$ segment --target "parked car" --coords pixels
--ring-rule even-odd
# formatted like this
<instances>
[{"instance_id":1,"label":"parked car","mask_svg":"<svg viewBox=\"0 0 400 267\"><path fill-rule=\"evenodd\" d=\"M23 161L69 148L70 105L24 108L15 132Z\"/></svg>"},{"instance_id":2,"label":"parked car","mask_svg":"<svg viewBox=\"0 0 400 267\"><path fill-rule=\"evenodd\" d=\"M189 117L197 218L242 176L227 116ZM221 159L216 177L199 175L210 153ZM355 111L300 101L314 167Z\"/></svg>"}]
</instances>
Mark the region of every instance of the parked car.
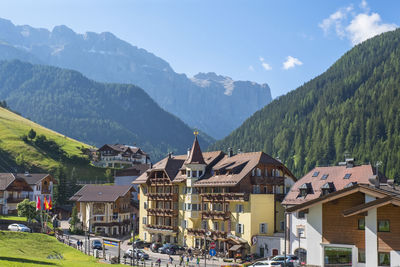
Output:
<instances>
[{"instance_id":1,"label":"parked car","mask_svg":"<svg viewBox=\"0 0 400 267\"><path fill-rule=\"evenodd\" d=\"M143 240L138 239L133 242L133 246L136 248L138 248L142 249L151 245L151 243L143 241Z\"/></svg>"},{"instance_id":2,"label":"parked car","mask_svg":"<svg viewBox=\"0 0 400 267\"><path fill-rule=\"evenodd\" d=\"M170 247L166 248L166 249L165 253L171 255L181 255L185 252L185 248L181 246L175 245L171 245Z\"/></svg>"},{"instance_id":3,"label":"parked car","mask_svg":"<svg viewBox=\"0 0 400 267\"><path fill-rule=\"evenodd\" d=\"M161 243L158 243L154 242L156 243L152 243L150 247L151 251L154 252L158 252L158 249L163 246Z\"/></svg>"},{"instance_id":4,"label":"parked car","mask_svg":"<svg viewBox=\"0 0 400 267\"><path fill-rule=\"evenodd\" d=\"M167 254L167 250L173 247L175 245L168 243L167 243L162 246L163 247L158 248L158 253L165 254Z\"/></svg>"},{"instance_id":5,"label":"parked car","mask_svg":"<svg viewBox=\"0 0 400 267\"><path fill-rule=\"evenodd\" d=\"M269 260L262 260L264 261L259 261L252 264L247 267L270 267L271 265ZM278 263L277 265L279 265Z\"/></svg>"},{"instance_id":6,"label":"parked car","mask_svg":"<svg viewBox=\"0 0 400 267\"><path fill-rule=\"evenodd\" d=\"M270 265L264 265L267 266L284 266L285 260L285 256L283 255L279 255L274 257L270 260L266 263ZM286 266L289 267L298 267L300 266L300 262L298 257L294 255L286 255ZM262 266L257 266L260 267Z\"/></svg>"},{"instance_id":7,"label":"parked car","mask_svg":"<svg viewBox=\"0 0 400 267\"><path fill-rule=\"evenodd\" d=\"M100 249L100 251L103 247L102 242L99 240L94 240L92 243L92 248L95 249Z\"/></svg>"},{"instance_id":8,"label":"parked car","mask_svg":"<svg viewBox=\"0 0 400 267\"><path fill-rule=\"evenodd\" d=\"M12 231L29 232L31 232L31 229L28 227L22 224L18 224L14 223L16 224L10 224L8 227L9 230Z\"/></svg>"}]
</instances>

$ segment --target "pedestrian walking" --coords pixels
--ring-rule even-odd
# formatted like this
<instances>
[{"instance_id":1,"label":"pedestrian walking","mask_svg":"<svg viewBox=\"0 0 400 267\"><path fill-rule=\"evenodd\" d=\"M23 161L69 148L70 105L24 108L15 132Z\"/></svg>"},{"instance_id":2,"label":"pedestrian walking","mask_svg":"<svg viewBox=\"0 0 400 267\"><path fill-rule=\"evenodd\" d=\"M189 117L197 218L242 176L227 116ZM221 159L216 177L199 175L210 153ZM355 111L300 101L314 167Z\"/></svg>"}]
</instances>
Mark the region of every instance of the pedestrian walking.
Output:
<instances>
[{"instance_id":1,"label":"pedestrian walking","mask_svg":"<svg viewBox=\"0 0 400 267\"><path fill-rule=\"evenodd\" d=\"M172 266L173 260L173 259L171 255L169 257L169 261Z\"/></svg>"},{"instance_id":2,"label":"pedestrian walking","mask_svg":"<svg viewBox=\"0 0 400 267\"><path fill-rule=\"evenodd\" d=\"M159 267L161 264L161 259L159 257L158 260L156 262L158 265Z\"/></svg>"},{"instance_id":3,"label":"pedestrian walking","mask_svg":"<svg viewBox=\"0 0 400 267\"><path fill-rule=\"evenodd\" d=\"M179 266L181 266L183 264L184 260L184 255L181 255L180 258Z\"/></svg>"},{"instance_id":4,"label":"pedestrian walking","mask_svg":"<svg viewBox=\"0 0 400 267\"><path fill-rule=\"evenodd\" d=\"M196 264L197 262L197 266L200 266L200 259L197 255Z\"/></svg>"},{"instance_id":5,"label":"pedestrian walking","mask_svg":"<svg viewBox=\"0 0 400 267\"><path fill-rule=\"evenodd\" d=\"M190 259L188 255L187 258L187 263L186 261L188 267L189 264L189 261Z\"/></svg>"}]
</instances>

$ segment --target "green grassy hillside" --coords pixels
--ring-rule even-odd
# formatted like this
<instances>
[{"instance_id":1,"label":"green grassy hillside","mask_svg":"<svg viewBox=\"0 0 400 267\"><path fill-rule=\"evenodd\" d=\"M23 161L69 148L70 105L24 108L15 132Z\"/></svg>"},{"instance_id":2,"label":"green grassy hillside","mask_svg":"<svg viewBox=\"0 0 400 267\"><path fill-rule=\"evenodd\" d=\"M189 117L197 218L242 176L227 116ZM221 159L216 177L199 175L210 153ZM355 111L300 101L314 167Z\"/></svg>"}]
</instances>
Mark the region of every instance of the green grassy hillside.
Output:
<instances>
[{"instance_id":1,"label":"green grassy hillside","mask_svg":"<svg viewBox=\"0 0 400 267\"><path fill-rule=\"evenodd\" d=\"M83 143L65 136L35 123L8 110L0 107L0 172L7 172L14 171L15 167L20 172L27 170L32 171L43 171L52 173L61 166L66 167L67 175L74 169L75 174L81 178L87 179L104 177L104 169L93 167L87 163L75 162L71 158L80 159L85 159L85 155L82 155L81 148L85 148L90 147ZM64 151L66 159L62 160L50 151L47 151L35 145L35 142L26 142L22 140L22 136L27 134L31 128L39 135L44 135L49 140L56 142L60 148Z\"/></svg>"},{"instance_id":2,"label":"green grassy hillside","mask_svg":"<svg viewBox=\"0 0 400 267\"><path fill-rule=\"evenodd\" d=\"M4 267L19 266L23 267L50 266L63 266L74 267L83 266L87 267L104 266L104 264L98 263L95 258L86 255L73 248L59 242L53 237L42 234L21 233L4 231L0 231L0 266ZM51 258L55 258L56 255L59 259L48 259Z\"/></svg>"}]
</instances>

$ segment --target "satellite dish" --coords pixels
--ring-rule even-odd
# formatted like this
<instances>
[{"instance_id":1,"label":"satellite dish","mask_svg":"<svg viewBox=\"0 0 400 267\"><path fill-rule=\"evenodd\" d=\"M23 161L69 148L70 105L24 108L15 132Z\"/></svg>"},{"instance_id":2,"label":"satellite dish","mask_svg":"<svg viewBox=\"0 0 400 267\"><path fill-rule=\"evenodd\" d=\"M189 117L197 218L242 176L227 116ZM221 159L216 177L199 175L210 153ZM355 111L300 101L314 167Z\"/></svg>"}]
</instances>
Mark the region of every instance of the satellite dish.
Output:
<instances>
[{"instance_id":1,"label":"satellite dish","mask_svg":"<svg viewBox=\"0 0 400 267\"><path fill-rule=\"evenodd\" d=\"M211 234L211 231L209 231L205 234L208 236L211 236L212 232Z\"/></svg>"}]
</instances>

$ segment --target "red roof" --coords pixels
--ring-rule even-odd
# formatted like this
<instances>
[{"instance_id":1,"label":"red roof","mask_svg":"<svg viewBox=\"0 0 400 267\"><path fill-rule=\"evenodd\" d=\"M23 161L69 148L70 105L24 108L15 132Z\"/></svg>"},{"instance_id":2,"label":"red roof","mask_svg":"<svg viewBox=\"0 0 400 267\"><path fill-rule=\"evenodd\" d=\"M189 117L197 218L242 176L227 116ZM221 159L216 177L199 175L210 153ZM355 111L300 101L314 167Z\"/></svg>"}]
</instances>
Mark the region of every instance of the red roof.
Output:
<instances>
[{"instance_id":1,"label":"red roof","mask_svg":"<svg viewBox=\"0 0 400 267\"><path fill-rule=\"evenodd\" d=\"M370 184L369 180L374 174L373 169L371 165L363 165L352 167L341 166L317 167L312 170L294 184L282 203L284 205L296 205L320 197L322 192L322 187L327 183L333 183L335 191L340 190L350 185L351 183L356 184ZM301 197L299 187L305 184L312 187L305 197Z\"/></svg>"}]
</instances>

